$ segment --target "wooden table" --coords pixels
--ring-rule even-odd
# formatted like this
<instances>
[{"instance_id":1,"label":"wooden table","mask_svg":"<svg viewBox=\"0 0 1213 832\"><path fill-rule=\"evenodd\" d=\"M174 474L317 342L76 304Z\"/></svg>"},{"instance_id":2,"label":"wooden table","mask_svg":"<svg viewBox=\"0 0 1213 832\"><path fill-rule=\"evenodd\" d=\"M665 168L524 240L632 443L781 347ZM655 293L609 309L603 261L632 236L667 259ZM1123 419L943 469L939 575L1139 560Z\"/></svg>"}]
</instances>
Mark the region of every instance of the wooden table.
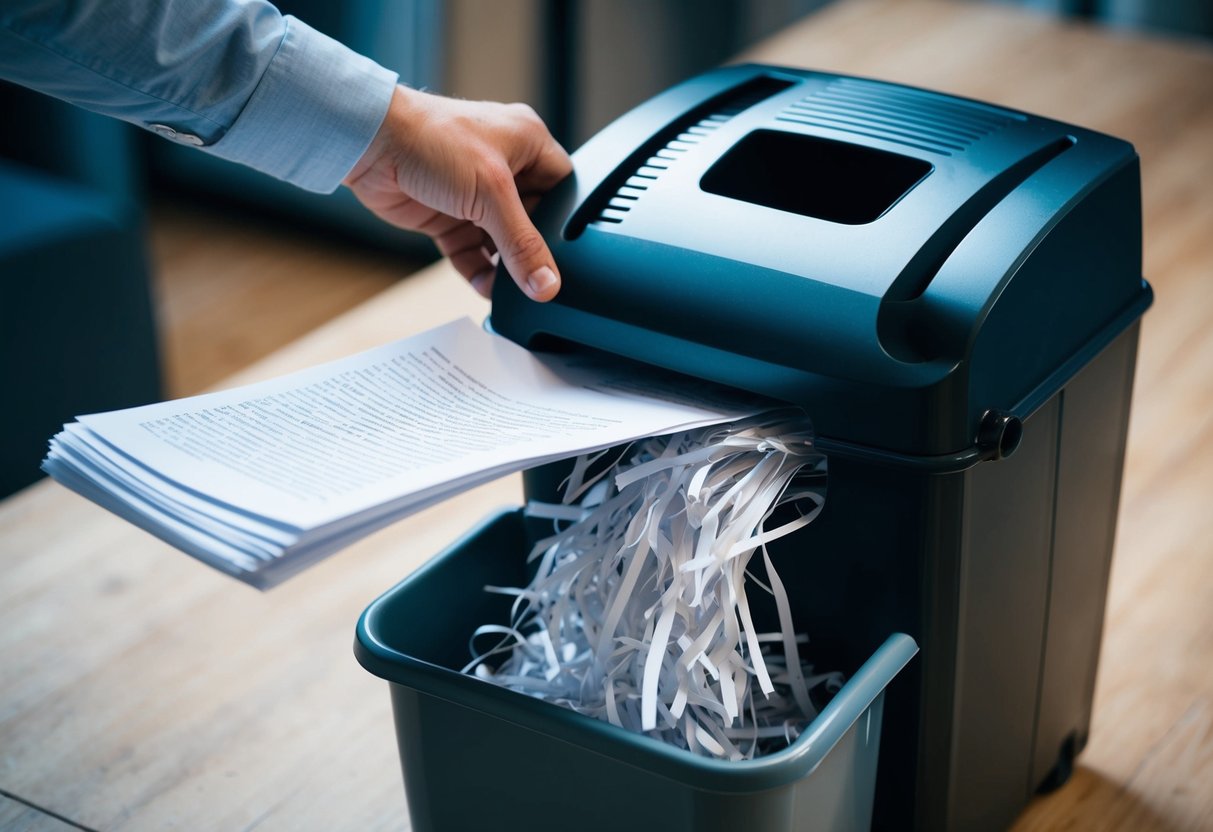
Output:
<instances>
[{"instance_id":1,"label":"wooden table","mask_svg":"<svg viewBox=\"0 0 1213 832\"><path fill-rule=\"evenodd\" d=\"M354 622L366 604L492 507L518 499L513 477L474 491L391 527L265 595L222 577L52 483L41 483L0 504L0 827L27 829L399 829L407 827L386 686L357 667L350 651ZM1015 829L1213 829L1213 342L1213 51L1208 46L1106 32L993 6L874 1L841 3L768 41L748 58L875 76L962 94L1092 127L1132 140L1143 158L1147 273L1158 295L1143 329L1123 499L1091 742L1068 786L1030 806ZM460 314L483 315L486 309L442 264L409 279L230 381L245 382L314 363L431 327Z\"/></svg>"}]
</instances>

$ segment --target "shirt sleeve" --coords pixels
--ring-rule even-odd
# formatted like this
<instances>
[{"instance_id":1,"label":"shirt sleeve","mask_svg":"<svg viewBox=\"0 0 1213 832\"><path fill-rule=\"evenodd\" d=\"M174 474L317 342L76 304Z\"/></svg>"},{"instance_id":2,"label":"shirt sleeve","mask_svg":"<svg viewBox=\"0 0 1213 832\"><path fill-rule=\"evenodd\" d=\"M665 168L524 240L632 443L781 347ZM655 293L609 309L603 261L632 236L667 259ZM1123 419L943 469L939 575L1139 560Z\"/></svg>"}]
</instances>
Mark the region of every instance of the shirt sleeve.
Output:
<instances>
[{"instance_id":1,"label":"shirt sleeve","mask_svg":"<svg viewBox=\"0 0 1213 832\"><path fill-rule=\"evenodd\" d=\"M385 117L397 75L261 0L6 0L0 8L0 77L104 114L122 119L179 142L248 166L312 191L332 192L362 155Z\"/></svg>"}]
</instances>

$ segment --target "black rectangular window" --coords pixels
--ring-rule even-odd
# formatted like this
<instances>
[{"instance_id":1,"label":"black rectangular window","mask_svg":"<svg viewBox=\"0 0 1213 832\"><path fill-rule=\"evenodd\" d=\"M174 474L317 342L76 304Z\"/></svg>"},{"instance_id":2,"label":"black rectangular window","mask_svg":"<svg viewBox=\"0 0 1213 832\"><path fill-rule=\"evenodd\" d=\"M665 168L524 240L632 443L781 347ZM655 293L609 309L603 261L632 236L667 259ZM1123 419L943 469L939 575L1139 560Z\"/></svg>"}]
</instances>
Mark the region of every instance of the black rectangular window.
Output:
<instances>
[{"instance_id":1,"label":"black rectangular window","mask_svg":"<svg viewBox=\"0 0 1213 832\"><path fill-rule=\"evenodd\" d=\"M779 130L757 130L746 135L709 169L699 184L704 191L768 207L843 224L862 224L874 221L930 172L934 166L923 160L852 144Z\"/></svg>"}]
</instances>

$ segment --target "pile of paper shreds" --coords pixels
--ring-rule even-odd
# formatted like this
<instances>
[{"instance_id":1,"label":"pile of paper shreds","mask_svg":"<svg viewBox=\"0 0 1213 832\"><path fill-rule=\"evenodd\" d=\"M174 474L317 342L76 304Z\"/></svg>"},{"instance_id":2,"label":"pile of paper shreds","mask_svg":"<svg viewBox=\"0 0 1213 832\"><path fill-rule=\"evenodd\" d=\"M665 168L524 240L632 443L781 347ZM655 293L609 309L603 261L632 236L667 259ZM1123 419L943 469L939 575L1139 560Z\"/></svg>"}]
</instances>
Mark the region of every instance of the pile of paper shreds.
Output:
<instances>
[{"instance_id":1,"label":"pile of paper shreds","mask_svg":"<svg viewBox=\"0 0 1213 832\"><path fill-rule=\"evenodd\" d=\"M794 632L788 596L767 553L767 544L812 522L824 503L825 458L814 449L810 423L800 414L776 413L743 421L633 442L613 465L601 454L579 457L565 485L562 505L530 504L528 514L555 520L556 534L537 543L530 556L539 561L535 578L527 588L487 588L516 596L510 625L489 624L477 629L473 644L486 634L501 637L495 647L476 656L466 669L483 678L708 756L743 760L787 746L817 714L809 693L816 685L833 694L842 684L841 673L812 675L812 667L800 661L798 645L808 640ZM757 632L747 592L755 589L772 595L780 624L777 632ZM747 571L747 565L757 552L765 559L766 584ZM767 529L777 510L784 523Z\"/></svg>"}]
</instances>

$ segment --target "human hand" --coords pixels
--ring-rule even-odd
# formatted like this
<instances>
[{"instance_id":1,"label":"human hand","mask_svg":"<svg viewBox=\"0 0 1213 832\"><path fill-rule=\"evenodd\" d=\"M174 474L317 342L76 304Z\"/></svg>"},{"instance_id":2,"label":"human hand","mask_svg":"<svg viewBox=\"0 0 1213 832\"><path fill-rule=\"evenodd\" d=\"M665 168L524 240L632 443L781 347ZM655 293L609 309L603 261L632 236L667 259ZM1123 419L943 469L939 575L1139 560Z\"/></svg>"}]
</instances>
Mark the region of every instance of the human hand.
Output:
<instances>
[{"instance_id":1,"label":"human hand","mask_svg":"<svg viewBox=\"0 0 1213 832\"><path fill-rule=\"evenodd\" d=\"M427 234L480 295L490 296L498 251L510 274L528 296L539 301L551 300L560 288L559 274L551 252L527 214L541 195L572 171L571 160L529 106L449 99L398 86L383 124L366 152L344 181L363 204L388 223Z\"/></svg>"}]
</instances>

